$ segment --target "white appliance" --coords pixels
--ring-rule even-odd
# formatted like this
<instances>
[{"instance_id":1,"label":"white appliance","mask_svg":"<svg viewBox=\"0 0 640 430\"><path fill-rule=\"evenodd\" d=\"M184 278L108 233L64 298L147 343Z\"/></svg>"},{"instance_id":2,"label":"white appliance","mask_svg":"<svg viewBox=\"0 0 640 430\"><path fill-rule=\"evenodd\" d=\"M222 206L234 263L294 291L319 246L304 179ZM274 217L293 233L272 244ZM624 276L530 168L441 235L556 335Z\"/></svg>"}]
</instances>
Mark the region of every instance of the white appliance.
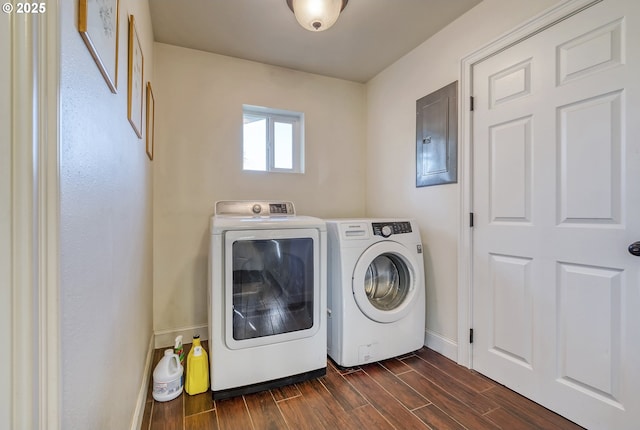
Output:
<instances>
[{"instance_id":1,"label":"white appliance","mask_svg":"<svg viewBox=\"0 0 640 430\"><path fill-rule=\"evenodd\" d=\"M394 357L420 349L424 345L425 325L425 293L422 245L418 227L413 220L363 219L327 220L328 248L328 354L340 366L349 367Z\"/></svg>"},{"instance_id":2,"label":"white appliance","mask_svg":"<svg viewBox=\"0 0 640 430\"><path fill-rule=\"evenodd\" d=\"M216 203L216 211L210 222L209 297L209 333L211 385L214 400L260 391L326 375L326 228L324 220L306 216L296 216L292 202L256 201L221 201Z\"/></svg>"}]
</instances>

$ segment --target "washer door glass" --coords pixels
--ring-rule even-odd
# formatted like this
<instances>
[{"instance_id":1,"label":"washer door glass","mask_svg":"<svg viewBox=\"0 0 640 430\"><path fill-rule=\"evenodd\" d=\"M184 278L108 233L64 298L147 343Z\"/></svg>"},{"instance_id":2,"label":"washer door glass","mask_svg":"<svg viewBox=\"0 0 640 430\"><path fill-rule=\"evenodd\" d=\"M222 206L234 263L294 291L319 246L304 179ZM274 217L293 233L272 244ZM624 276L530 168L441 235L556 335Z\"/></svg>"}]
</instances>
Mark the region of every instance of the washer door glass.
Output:
<instances>
[{"instance_id":1,"label":"washer door glass","mask_svg":"<svg viewBox=\"0 0 640 430\"><path fill-rule=\"evenodd\" d=\"M394 309L401 305L409 293L410 285L410 277L408 269L406 265L397 255L386 253L375 258L368 267L365 275L364 284L364 290L371 304L376 308L383 311L389 311Z\"/></svg>"},{"instance_id":2,"label":"washer door glass","mask_svg":"<svg viewBox=\"0 0 640 430\"><path fill-rule=\"evenodd\" d=\"M401 319L409 313L421 295L418 294L422 287L421 273L416 258L408 248L398 242L390 241L383 241L374 244L365 250L358 260L354 268L352 289L354 298L359 309L369 318L377 322L388 323Z\"/></svg>"}]
</instances>

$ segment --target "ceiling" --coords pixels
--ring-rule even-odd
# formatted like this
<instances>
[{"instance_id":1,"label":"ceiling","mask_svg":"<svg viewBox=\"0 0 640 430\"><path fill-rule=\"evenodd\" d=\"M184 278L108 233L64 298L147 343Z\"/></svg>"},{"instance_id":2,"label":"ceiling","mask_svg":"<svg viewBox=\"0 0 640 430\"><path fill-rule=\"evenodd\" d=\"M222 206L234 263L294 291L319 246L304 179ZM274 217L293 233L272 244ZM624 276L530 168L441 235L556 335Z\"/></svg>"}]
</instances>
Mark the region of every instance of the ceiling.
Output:
<instances>
[{"instance_id":1,"label":"ceiling","mask_svg":"<svg viewBox=\"0 0 640 430\"><path fill-rule=\"evenodd\" d=\"M322 32L313 33L299 26L285 0L149 0L155 41L259 62L359 82L367 81L481 1L477 0L350 0L334 26Z\"/></svg>"}]
</instances>

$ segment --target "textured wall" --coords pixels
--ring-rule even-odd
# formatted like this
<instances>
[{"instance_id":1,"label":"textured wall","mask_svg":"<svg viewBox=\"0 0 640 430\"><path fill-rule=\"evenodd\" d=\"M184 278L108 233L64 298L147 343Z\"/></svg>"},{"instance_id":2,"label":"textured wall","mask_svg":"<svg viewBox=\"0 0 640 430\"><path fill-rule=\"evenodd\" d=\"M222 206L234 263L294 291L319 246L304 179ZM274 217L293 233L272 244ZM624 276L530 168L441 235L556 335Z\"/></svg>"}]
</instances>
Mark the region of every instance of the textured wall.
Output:
<instances>
[{"instance_id":1,"label":"textured wall","mask_svg":"<svg viewBox=\"0 0 640 430\"><path fill-rule=\"evenodd\" d=\"M61 125L60 172L61 192L60 259L61 265L62 429L125 429L130 427L143 375L145 360L152 328L152 165L145 153L144 140L137 137L127 119L127 90L128 14L134 15L144 55L144 81L152 80L153 40L147 0L120 0L119 27L118 94L111 93L77 30L77 1L61 1Z\"/></svg>"},{"instance_id":2,"label":"textured wall","mask_svg":"<svg viewBox=\"0 0 640 430\"><path fill-rule=\"evenodd\" d=\"M209 239L208 224L216 199L281 199L293 201L299 214L323 217L364 215L365 110L364 85L163 44L156 44L155 52L157 144L154 177L154 328L157 333L207 324L207 260ZM304 174L242 172L242 104L248 104L304 112L306 167Z\"/></svg>"}]
</instances>

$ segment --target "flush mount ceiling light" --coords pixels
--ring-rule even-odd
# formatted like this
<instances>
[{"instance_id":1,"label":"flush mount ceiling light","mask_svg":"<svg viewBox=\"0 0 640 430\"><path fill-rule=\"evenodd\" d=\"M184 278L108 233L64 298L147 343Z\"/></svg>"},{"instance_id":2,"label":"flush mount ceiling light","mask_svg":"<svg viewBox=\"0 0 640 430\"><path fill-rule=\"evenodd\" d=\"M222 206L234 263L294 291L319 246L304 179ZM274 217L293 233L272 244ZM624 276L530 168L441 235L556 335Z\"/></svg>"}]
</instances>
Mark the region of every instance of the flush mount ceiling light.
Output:
<instances>
[{"instance_id":1,"label":"flush mount ceiling light","mask_svg":"<svg viewBox=\"0 0 640 430\"><path fill-rule=\"evenodd\" d=\"M288 6L293 12L299 24L304 28L310 31L323 31L331 27L336 21L339 15L349 1L347 0L286 0Z\"/></svg>"}]
</instances>

